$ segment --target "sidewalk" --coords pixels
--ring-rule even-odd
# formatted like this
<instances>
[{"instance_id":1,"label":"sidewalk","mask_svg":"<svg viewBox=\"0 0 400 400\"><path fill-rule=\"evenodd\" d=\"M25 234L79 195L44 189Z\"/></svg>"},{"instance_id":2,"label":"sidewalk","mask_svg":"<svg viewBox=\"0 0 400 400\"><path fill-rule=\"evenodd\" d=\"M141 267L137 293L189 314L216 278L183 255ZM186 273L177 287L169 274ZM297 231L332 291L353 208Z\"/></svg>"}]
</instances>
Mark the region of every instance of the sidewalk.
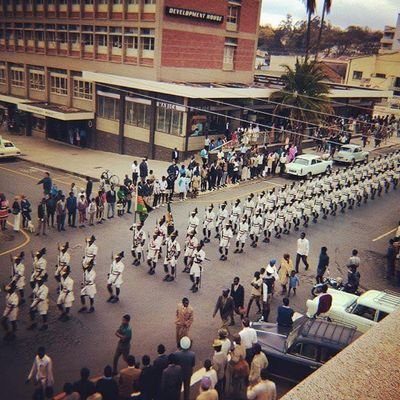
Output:
<instances>
[{"instance_id":1,"label":"sidewalk","mask_svg":"<svg viewBox=\"0 0 400 400\"><path fill-rule=\"evenodd\" d=\"M112 173L118 175L121 181L122 181L126 173L131 178L131 165L134 160L141 162L142 158L128 155L124 155L84 148L80 148L66 144L44 139L24 136L12 135L2 130L0 133L4 139L10 140L21 150L22 154L21 159L31 162L38 165L58 170L82 177L88 176L95 180L99 180L101 174L105 169L109 169ZM170 164L169 162L157 160L148 160L149 170L153 170L156 177L160 177L166 174L167 169Z\"/></svg>"}]
</instances>

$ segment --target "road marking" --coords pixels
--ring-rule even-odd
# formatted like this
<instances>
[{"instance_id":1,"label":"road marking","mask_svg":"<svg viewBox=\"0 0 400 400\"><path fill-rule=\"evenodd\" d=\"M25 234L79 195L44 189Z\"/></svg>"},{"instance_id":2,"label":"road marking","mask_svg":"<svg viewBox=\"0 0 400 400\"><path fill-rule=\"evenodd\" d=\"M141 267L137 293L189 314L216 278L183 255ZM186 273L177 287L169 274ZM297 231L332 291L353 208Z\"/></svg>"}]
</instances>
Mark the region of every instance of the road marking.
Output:
<instances>
[{"instance_id":1,"label":"road marking","mask_svg":"<svg viewBox=\"0 0 400 400\"><path fill-rule=\"evenodd\" d=\"M374 242L379 240L389 235L397 230L397 227L377 237L372 240Z\"/></svg>"},{"instance_id":2,"label":"road marking","mask_svg":"<svg viewBox=\"0 0 400 400\"><path fill-rule=\"evenodd\" d=\"M25 246L29 243L31 239L29 235L25 232L22 230L19 231L23 234L24 238L25 236L25 241L21 244L11 249L4 252L0 253L0 256L3 256L16 251L17 250ZM12 226L14 225L9 222L7 222L8 225Z\"/></svg>"},{"instance_id":3,"label":"road marking","mask_svg":"<svg viewBox=\"0 0 400 400\"><path fill-rule=\"evenodd\" d=\"M7 168L6 168L2 166L0 169L16 174L27 177L33 180L37 181L38 178L36 177L34 177L25 173L19 172L21 171L17 171ZM70 182L66 182L62 180L58 179L52 179L55 181L68 185L70 185Z\"/></svg>"}]
</instances>

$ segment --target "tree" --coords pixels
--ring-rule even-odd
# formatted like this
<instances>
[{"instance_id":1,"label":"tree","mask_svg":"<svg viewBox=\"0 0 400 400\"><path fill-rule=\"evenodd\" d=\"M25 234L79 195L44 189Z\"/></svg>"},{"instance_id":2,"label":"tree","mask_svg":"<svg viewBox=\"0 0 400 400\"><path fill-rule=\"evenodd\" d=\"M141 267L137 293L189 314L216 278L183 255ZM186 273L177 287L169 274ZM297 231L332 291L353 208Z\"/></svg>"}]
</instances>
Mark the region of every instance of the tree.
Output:
<instances>
[{"instance_id":1,"label":"tree","mask_svg":"<svg viewBox=\"0 0 400 400\"><path fill-rule=\"evenodd\" d=\"M311 62L307 60L301 62L297 58L294 70L285 64L286 71L281 77L284 86L281 90L276 92L271 96L271 100L279 103L275 108L274 115L284 115L292 120L302 121L303 128L307 127L308 123L319 123L322 119L320 113L332 113L332 108L329 97L325 96L329 93L329 88L327 84L323 82L327 77L323 72L320 65L314 61ZM302 135L298 135L296 142L301 148Z\"/></svg>"},{"instance_id":2,"label":"tree","mask_svg":"<svg viewBox=\"0 0 400 400\"><path fill-rule=\"evenodd\" d=\"M311 23L312 15L315 13L316 9L316 0L303 0L306 6L307 16L307 25L306 42L306 46L305 61L309 60L308 59L308 58L310 47Z\"/></svg>"},{"instance_id":3,"label":"tree","mask_svg":"<svg viewBox=\"0 0 400 400\"><path fill-rule=\"evenodd\" d=\"M315 59L317 59L319 50L320 48L322 33L324 25L325 15L325 14L329 14L332 6L332 0L324 0L322 13L320 26L317 43L315 55Z\"/></svg>"}]
</instances>

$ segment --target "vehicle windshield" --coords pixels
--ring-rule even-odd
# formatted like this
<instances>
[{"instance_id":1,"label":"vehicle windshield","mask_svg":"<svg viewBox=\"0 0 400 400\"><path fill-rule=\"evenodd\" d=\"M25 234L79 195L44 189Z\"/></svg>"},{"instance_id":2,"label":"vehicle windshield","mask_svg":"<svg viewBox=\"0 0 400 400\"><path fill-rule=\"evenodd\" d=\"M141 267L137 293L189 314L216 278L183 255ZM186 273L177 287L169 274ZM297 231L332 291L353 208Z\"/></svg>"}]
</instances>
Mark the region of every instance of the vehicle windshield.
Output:
<instances>
[{"instance_id":1,"label":"vehicle windshield","mask_svg":"<svg viewBox=\"0 0 400 400\"><path fill-rule=\"evenodd\" d=\"M304 323L306 319L306 317L304 316L300 318L299 317L296 321L295 319L292 330L288 335L286 342L286 347L285 351L286 351L291 348L297 337L301 328Z\"/></svg>"},{"instance_id":2,"label":"vehicle windshield","mask_svg":"<svg viewBox=\"0 0 400 400\"><path fill-rule=\"evenodd\" d=\"M13 144L9 142L5 142L4 145L5 148L15 147Z\"/></svg>"},{"instance_id":3,"label":"vehicle windshield","mask_svg":"<svg viewBox=\"0 0 400 400\"><path fill-rule=\"evenodd\" d=\"M352 313L357 305L357 301L355 300L353 303L346 308L346 312L351 313Z\"/></svg>"},{"instance_id":4,"label":"vehicle windshield","mask_svg":"<svg viewBox=\"0 0 400 400\"><path fill-rule=\"evenodd\" d=\"M294 162L297 164L304 165L308 165L309 163L310 162L306 159L299 157L297 157Z\"/></svg>"},{"instance_id":5,"label":"vehicle windshield","mask_svg":"<svg viewBox=\"0 0 400 400\"><path fill-rule=\"evenodd\" d=\"M339 150L342 152L352 152L352 148L348 147L343 147Z\"/></svg>"}]
</instances>

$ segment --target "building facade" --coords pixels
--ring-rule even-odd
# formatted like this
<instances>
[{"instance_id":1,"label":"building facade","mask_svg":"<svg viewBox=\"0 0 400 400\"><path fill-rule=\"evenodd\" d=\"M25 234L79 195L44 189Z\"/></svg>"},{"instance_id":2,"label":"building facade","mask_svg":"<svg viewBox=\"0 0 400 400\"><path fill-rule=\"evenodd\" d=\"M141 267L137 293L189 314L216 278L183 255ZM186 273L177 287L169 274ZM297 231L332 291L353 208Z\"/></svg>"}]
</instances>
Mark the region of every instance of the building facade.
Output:
<instances>
[{"instance_id":1,"label":"building facade","mask_svg":"<svg viewBox=\"0 0 400 400\"><path fill-rule=\"evenodd\" d=\"M385 26L384 29L383 36L380 42L381 46L379 52L381 54L387 53L396 52L400 51L400 14L398 14L397 22L395 27L391 26Z\"/></svg>"},{"instance_id":2,"label":"building facade","mask_svg":"<svg viewBox=\"0 0 400 400\"><path fill-rule=\"evenodd\" d=\"M261 0L206 0L201 2L194 0L2 0L0 4L0 105L7 118L12 121L11 128L32 135L42 136L70 143L136 155L166 155L175 143L180 151L188 150L187 136L192 134L192 122L187 98L161 93L157 89L157 82L167 82L242 86L252 84L261 4ZM148 81L146 90L135 90L131 87L116 86L85 79L84 71ZM217 134L226 122L222 116L212 123ZM115 140L115 136L134 140L129 146L129 140Z\"/></svg>"}]
</instances>

